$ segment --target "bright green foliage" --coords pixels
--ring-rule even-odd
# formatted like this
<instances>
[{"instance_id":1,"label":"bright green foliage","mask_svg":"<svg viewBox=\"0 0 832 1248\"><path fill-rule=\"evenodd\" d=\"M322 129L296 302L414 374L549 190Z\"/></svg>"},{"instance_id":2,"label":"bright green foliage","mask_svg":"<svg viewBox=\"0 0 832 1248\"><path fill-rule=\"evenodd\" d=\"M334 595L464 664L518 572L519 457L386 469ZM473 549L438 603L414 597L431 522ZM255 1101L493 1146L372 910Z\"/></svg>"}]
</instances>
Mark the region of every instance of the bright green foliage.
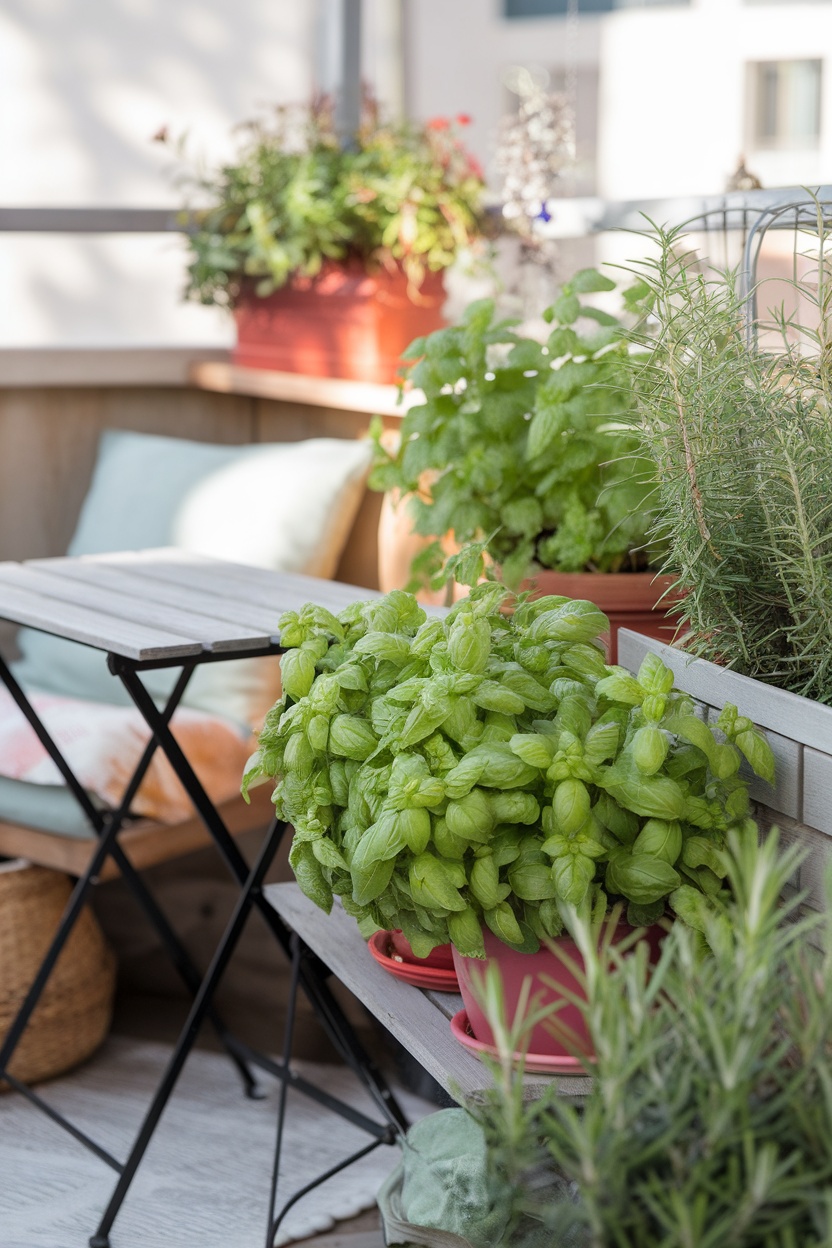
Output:
<instances>
[{"instance_id":1,"label":"bright green foliage","mask_svg":"<svg viewBox=\"0 0 832 1248\"><path fill-rule=\"evenodd\" d=\"M484 1003L502 1054L493 1093L470 1110L484 1127L489 1149L491 1199L505 1212L509 1230L496 1248L538 1248L543 1243L583 1248L826 1248L832 1241L832 969L830 915L799 921L796 900L780 900L801 859L799 849L779 855L776 831L760 847L755 837L730 836L723 858L729 887L717 902L683 885L673 901L686 922L672 924L656 967L650 967L645 942L624 956L611 944L614 922L604 931L573 911L570 922L585 963L583 1008L596 1055L585 1100L571 1100L553 1091L536 1102L523 1101L523 1084L513 1067L510 1053L523 1047L523 1022L506 1019L496 967L484 978Z\"/></svg>"},{"instance_id":2,"label":"bright green foliage","mask_svg":"<svg viewBox=\"0 0 832 1248\"><path fill-rule=\"evenodd\" d=\"M428 270L442 270L452 263L458 251L481 235L483 182L480 169L459 140L457 126L440 118L422 128L384 123L373 101L366 101L360 128L352 143L340 143L330 101L323 99L305 111L278 106L271 122L250 123L235 160L215 171L191 178L197 227L187 235L192 254L187 295L204 303L232 305L244 281L253 285L258 295L268 295L294 275L315 276L326 260L401 264L415 290Z\"/></svg>"},{"instance_id":3,"label":"bright green foliage","mask_svg":"<svg viewBox=\"0 0 832 1248\"><path fill-rule=\"evenodd\" d=\"M370 486L414 495L408 502L416 533L439 538L450 531L461 546L482 539L507 584L515 587L534 565L565 571L645 569L654 470L638 453L638 440L621 422L632 412L633 400L623 328L614 317L579 300L576 290L613 288L612 282L586 269L565 286L562 295L545 316L554 326L545 344L515 334L512 321L496 321L494 304L487 299L468 306L460 323L413 343L407 354L415 360L408 378L425 393L425 402L409 409L403 420L401 442L394 456L382 448L376 428L377 456ZM423 569L431 570L434 548L419 558ZM596 281L581 281L589 273Z\"/></svg>"},{"instance_id":4,"label":"bright green foliage","mask_svg":"<svg viewBox=\"0 0 832 1248\"><path fill-rule=\"evenodd\" d=\"M795 265L804 275L788 294L801 307L800 326L778 313L775 324L760 324L759 347L748 344L742 305L731 274L702 273L679 231L658 231L659 257L640 266L642 306L649 314L641 344L652 349L633 358L640 426L657 470L656 533L667 546L667 567L683 592L680 611L692 630L686 648L743 673L827 703L832 702L832 532L832 287L828 229L821 226L818 236L798 247L808 254ZM758 298L766 301L765 283Z\"/></svg>"},{"instance_id":5,"label":"bright green foliage","mask_svg":"<svg viewBox=\"0 0 832 1248\"><path fill-rule=\"evenodd\" d=\"M475 932L484 924L510 944L529 949L561 930L560 905L588 905L601 910L623 898L636 922L659 916L683 887L696 896L720 892L725 874L723 849L731 827L753 834L745 782L736 775L741 749L760 773L771 768L771 754L765 740L732 708L723 714L724 742L694 716L690 698L672 688L672 673L651 655L636 676L606 665L597 638L608 622L592 603L559 598L515 599L499 584L483 583L441 619L429 618L411 595L402 591L346 609L338 619L312 604L282 617L283 667L292 684L268 715L255 762L243 786L262 776L274 777L276 812L295 827L291 861L303 891L326 910L336 894L361 923L401 928L420 957L450 938L465 952L483 953ZM314 656L315 676L309 683L299 654ZM705 734L693 742L681 731L691 720Z\"/></svg>"}]
</instances>

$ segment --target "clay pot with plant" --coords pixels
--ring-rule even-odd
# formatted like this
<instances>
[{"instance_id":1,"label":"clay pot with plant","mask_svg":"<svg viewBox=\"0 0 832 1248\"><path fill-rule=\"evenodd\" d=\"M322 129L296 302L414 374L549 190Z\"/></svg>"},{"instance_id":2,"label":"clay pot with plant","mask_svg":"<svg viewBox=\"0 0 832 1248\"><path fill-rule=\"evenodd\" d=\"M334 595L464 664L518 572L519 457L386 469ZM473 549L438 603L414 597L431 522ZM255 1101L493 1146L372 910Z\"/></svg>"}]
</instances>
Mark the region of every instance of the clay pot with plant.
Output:
<instances>
[{"instance_id":1,"label":"clay pot with plant","mask_svg":"<svg viewBox=\"0 0 832 1248\"><path fill-rule=\"evenodd\" d=\"M235 157L215 170L188 173L179 179L187 187L188 245L191 253L186 294L191 299L228 308L235 316L239 338L232 357L236 364L389 384L395 380L401 353L412 339L442 326L443 273L461 251L476 245L483 235L483 173L459 136L469 117L437 118L422 126L387 122L374 99L366 95L356 135L339 134L331 98L318 96L309 106L278 106L270 117L245 124ZM190 170L182 143L177 154Z\"/></svg>"},{"instance_id":2,"label":"clay pot with plant","mask_svg":"<svg viewBox=\"0 0 832 1248\"><path fill-rule=\"evenodd\" d=\"M269 713L244 784L272 778L276 811L295 828L290 861L302 891L327 912L337 896L365 933L400 928L419 958L449 941L464 958L484 959L487 933L512 950L531 954L564 931L564 905L601 917L618 904L630 926L656 923L666 912L697 925L703 899L720 891L724 874L722 848L732 827L755 837L745 781L737 774L743 755L757 772L770 778L774 766L766 741L728 706L715 729L696 716L691 698L673 689L673 674L651 654L636 676L606 663L599 639L608 621L592 602L514 594L496 583L484 583L442 617L429 617L411 594L401 591L348 608L337 617L314 604L281 617L283 696Z\"/></svg>"},{"instance_id":3,"label":"clay pot with plant","mask_svg":"<svg viewBox=\"0 0 832 1248\"><path fill-rule=\"evenodd\" d=\"M408 383L424 392L424 401L409 408L403 419L399 444L391 450L382 440L381 424L374 425L377 453L370 487L397 494L399 523L381 532L382 558L396 568L385 545L403 544L409 555L415 540L423 545L410 566L392 572L411 588L428 582L434 592L447 582L448 549L479 542L484 556L505 584L592 600L611 618L610 659L616 661L615 631L622 624L670 641L675 628L662 601L671 581L656 576L655 562L661 553L651 541L655 472L632 426L635 401L627 359L629 345L622 320L587 300L585 296L615 290L614 282L589 268L576 274L544 316L553 327L544 343L517 333L514 320L498 320L492 300L470 304L460 323L411 344Z\"/></svg>"}]
</instances>

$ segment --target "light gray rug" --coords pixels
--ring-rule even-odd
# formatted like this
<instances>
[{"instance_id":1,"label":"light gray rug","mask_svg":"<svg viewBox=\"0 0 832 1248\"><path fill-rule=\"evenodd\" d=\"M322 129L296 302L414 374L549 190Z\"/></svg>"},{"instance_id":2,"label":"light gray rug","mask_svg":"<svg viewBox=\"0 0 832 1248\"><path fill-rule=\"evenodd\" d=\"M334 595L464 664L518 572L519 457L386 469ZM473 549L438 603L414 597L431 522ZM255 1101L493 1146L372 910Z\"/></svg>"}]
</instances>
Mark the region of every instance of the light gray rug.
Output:
<instances>
[{"instance_id":1,"label":"light gray rug","mask_svg":"<svg viewBox=\"0 0 832 1248\"><path fill-rule=\"evenodd\" d=\"M264 1248L276 1119L277 1083L264 1075L269 1098L256 1102L244 1098L238 1076L224 1056L197 1050L190 1057L111 1233L112 1248ZM85 1248L116 1183L116 1174L18 1095L0 1095L0 1248ZM112 1037L89 1064L39 1089L45 1097L120 1160L124 1158L170 1051L163 1045ZM368 1143L371 1137L306 1098L290 1091L278 1204L349 1152ZM383 1145L303 1199L287 1215L278 1244L329 1229L336 1222L373 1206L378 1188L398 1162L400 1150ZM338 1066L298 1066L328 1091L372 1113L370 1102L351 1074ZM418 1098L401 1093L402 1108L414 1119L433 1108Z\"/></svg>"}]
</instances>

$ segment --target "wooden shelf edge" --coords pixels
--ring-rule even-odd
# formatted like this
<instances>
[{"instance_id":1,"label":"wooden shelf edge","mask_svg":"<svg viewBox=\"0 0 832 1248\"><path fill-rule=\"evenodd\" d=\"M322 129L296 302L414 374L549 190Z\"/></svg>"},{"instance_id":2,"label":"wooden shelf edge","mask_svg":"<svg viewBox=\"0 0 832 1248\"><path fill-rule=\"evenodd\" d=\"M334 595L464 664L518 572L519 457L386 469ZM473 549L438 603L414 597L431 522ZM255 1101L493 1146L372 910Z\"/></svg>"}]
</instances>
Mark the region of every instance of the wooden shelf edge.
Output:
<instances>
[{"instance_id":1,"label":"wooden shelf edge","mask_svg":"<svg viewBox=\"0 0 832 1248\"><path fill-rule=\"evenodd\" d=\"M219 361L201 361L193 363L188 372L188 380L195 387L212 391L306 404L340 410L400 417L413 405L423 399L420 391L409 392L399 403L397 387L349 380L313 377L300 374L242 367Z\"/></svg>"},{"instance_id":2,"label":"wooden shelf edge","mask_svg":"<svg viewBox=\"0 0 832 1248\"><path fill-rule=\"evenodd\" d=\"M121 388L184 387L189 385L189 372L192 367L207 363L222 363L229 355L223 348L173 347L80 347L12 347L0 349L0 389L34 388Z\"/></svg>"}]
</instances>

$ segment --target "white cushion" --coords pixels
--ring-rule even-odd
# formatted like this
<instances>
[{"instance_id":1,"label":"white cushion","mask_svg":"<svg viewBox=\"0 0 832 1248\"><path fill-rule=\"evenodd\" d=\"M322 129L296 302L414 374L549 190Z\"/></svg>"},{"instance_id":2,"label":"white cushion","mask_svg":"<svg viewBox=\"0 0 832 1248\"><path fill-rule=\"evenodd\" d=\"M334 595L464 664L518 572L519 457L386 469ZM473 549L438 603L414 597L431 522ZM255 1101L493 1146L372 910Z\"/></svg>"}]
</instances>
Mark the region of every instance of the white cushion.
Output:
<instances>
[{"instance_id":1,"label":"white cushion","mask_svg":"<svg viewBox=\"0 0 832 1248\"><path fill-rule=\"evenodd\" d=\"M283 444L217 445L129 432L109 431L103 435L93 477L68 553L89 554L173 545L197 552L282 571L296 571L327 578L332 576L361 501L372 456L369 442L323 438ZM120 704L130 704L119 682L108 671L102 653L27 628L18 635L23 658L14 668L24 686L59 695ZM203 666L193 676L182 704L229 718L250 728L257 727L280 691L277 659L249 659ZM154 695L162 697L171 688L176 674L164 671L147 673L144 679Z\"/></svg>"}]
</instances>

